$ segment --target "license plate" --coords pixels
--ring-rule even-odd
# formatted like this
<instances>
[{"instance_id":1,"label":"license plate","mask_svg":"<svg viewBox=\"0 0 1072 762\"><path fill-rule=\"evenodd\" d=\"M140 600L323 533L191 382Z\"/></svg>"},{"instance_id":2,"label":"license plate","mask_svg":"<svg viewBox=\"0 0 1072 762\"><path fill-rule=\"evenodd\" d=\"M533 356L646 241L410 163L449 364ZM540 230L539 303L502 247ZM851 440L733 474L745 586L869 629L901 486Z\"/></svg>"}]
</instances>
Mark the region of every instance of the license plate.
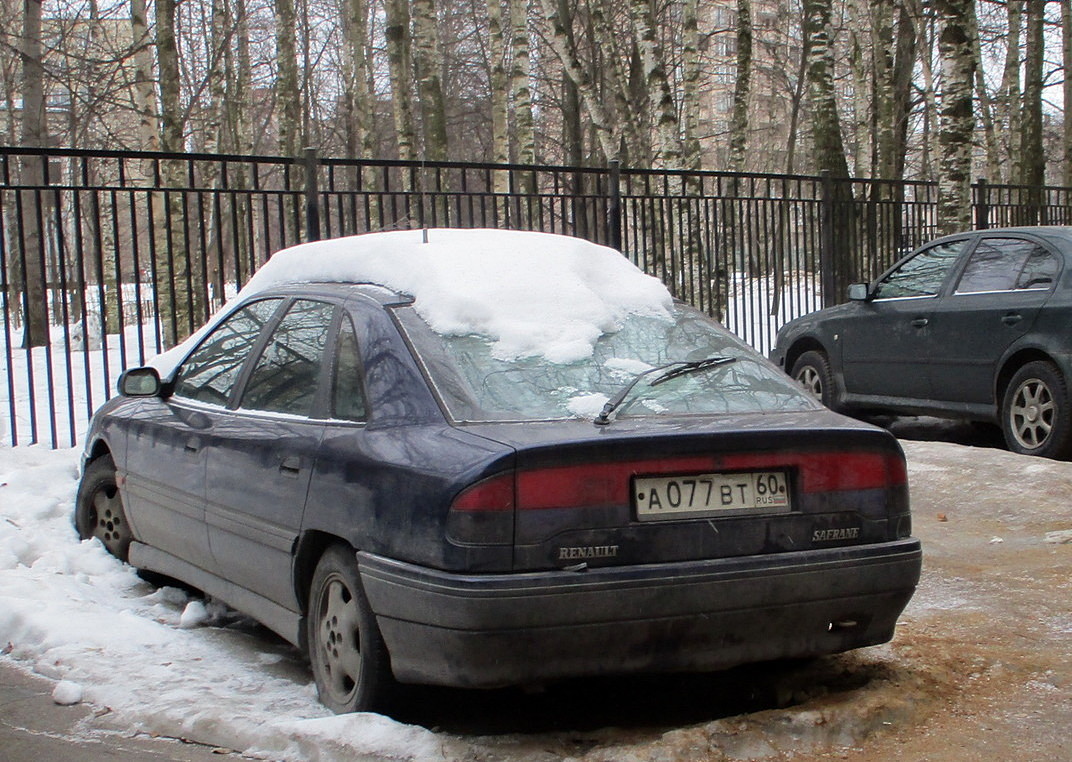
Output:
<instances>
[{"instance_id":1,"label":"license plate","mask_svg":"<svg viewBox=\"0 0 1072 762\"><path fill-rule=\"evenodd\" d=\"M718 515L734 512L784 513L790 510L787 474L779 470L761 472L715 473L686 476L635 478L633 486L633 493L638 519L642 521Z\"/></svg>"}]
</instances>

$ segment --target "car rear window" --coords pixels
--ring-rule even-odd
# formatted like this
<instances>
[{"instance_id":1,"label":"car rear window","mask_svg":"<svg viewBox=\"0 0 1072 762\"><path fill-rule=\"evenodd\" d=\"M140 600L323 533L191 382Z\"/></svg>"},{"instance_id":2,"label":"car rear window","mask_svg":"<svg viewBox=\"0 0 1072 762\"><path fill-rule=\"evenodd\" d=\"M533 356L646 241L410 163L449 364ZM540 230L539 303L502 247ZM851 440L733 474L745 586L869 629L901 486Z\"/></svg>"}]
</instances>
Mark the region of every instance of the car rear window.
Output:
<instances>
[{"instance_id":1,"label":"car rear window","mask_svg":"<svg viewBox=\"0 0 1072 762\"><path fill-rule=\"evenodd\" d=\"M494 356L492 340L478 335L444 336L435 333L409 306L395 311L450 416L457 421L540 420L595 416L604 403L644 371L672 363L721 357L729 360L652 385L659 375L657 371L639 381L618 409L617 415L706 414L815 410L819 405L792 381L706 315L678 304L671 319L633 314L626 319L618 331L604 334L596 343L592 356L576 363L553 363L537 357L503 358Z\"/></svg>"}]
</instances>

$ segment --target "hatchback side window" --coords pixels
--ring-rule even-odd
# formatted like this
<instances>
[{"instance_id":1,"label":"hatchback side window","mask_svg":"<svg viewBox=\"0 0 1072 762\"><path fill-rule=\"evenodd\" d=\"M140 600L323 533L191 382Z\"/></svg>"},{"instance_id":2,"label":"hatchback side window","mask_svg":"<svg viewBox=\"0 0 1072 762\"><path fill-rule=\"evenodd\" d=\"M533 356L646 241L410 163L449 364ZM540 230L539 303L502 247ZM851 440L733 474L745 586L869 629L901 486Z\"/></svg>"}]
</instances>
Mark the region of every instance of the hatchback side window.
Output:
<instances>
[{"instance_id":1,"label":"hatchback side window","mask_svg":"<svg viewBox=\"0 0 1072 762\"><path fill-rule=\"evenodd\" d=\"M1057 260L1053 255L1033 242L1020 239L1004 238L983 238L973 253L956 289L958 294L1007 291L1022 289L1048 288L1053 282L1057 266Z\"/></svg>"},{"instance_id":2,"label":"hatchback side window","mask_svg":"<svg viewBox=\"0 0 1072 762\"><path fill-rule=\"evenodd\" d=\"M875 289L874 299L882 299L936 296L950 269L964 249L966 241L955 241L929 247L903 263L881 281Z\"/></svg>"},{"instance_id":3,"label":"hatchback side window","mask_svg":"<svg viewBox=\"0 0 1072 762\"><path fill-rule=\"evenodd\" d=\"M340 420L357 421L365 421L367 416L364 393L361 381L361 368L355 331L349 319L343 319L338 334L336 359L332 382L332 417Z\"/></svg>"},{"instance_id":4,"label":"hatchback side window","mask_svg":"<svg viewBox=\"0 0 1072 762\"><path fill-rule=\"evenodd\" d=\"M174 395L201 402L225 406L230 398L234 384L263 327L271 318L282 303L282 299L267 299L258 301L244 307L229 317L214 330L189 357L179 370L175 384Z\"/></svg>"},{"instance_id":5,"label":"hatchback side window","mask_svg":"<svg viewBox=\"0 0 1072 762\"><path fill-rule=\"evenodd\" d=\"M311 414L316 396L326 342L335 309L333 305L317 301L299 300L290 307L266 344L250 376L241 400L241 408L306 416Z\"/></svg>"}]
</instances>

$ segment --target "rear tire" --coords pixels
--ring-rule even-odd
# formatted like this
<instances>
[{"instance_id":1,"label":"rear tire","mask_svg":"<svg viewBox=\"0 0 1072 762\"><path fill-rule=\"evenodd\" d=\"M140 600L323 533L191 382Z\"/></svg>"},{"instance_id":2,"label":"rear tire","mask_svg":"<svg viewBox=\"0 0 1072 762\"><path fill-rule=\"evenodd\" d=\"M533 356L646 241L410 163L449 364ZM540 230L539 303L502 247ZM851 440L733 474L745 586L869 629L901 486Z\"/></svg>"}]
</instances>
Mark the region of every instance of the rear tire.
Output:
<instances>
[{"instance_id":1,"label":"rear tire","mask_svg":"<svg viewBox=\"0 0 1072 762\"><path fill-rule=\"evenodd\" d=\"M326 550L317 565L310 588L308 616L306 621L309 655L320 702L337 714L379 710L385 706L394 686L387 650L364 592L354 552L343 545L333 545Z\"/></svg>"},{"instance_id":2,"label":"rear tire","mask_svg":"<svg viewBox=\"0 0 1072 762\"><path fill-rule=\"evenodd\" d=\"M1072 421L1070 417L1069 393L1067 383L1058 368L1049 361L1035 361L1026 364L1014 375L1007 388L1003 401L1001 423L1006 443L1009 449L1017 453L1059 459L1067 458L1072 452Z\"/></svg>"},{"instance_id":3,"label":"rear tire","mask_svg":"<svg viewBox=\"0 0 1072 762\"><path fill-rule=\"evenodd\" d=\"M123 561L127 561L132 535L118 487L114 462L110 455L104 455L89 463L84 471L77 494L75 513L75 526L81 539L99 538L109 553Z\"/></svg>"},{"instance_id":4,"label":"rear tire","mask_svg":"<svg viewBox=\"0 0 1072 762\"><path fill-rule=\"evenodd\" d=\"M837 402L836 383L826 353L820 350L811 350L802 354L795 362L790 374L793 379L828 408L837 410Z\"/></svg>"}]
</instances>

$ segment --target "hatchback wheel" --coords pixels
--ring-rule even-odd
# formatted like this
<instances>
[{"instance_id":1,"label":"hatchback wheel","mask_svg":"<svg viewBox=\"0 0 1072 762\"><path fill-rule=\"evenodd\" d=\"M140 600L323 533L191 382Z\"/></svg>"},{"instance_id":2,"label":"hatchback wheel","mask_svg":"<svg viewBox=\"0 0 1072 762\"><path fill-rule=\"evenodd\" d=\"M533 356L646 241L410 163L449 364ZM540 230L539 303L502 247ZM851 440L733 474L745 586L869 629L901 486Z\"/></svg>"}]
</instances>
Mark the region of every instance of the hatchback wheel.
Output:
<instances>
[{"instance_id":1,"label":"hatchback wheel","mask_svg":"<svg viewBox=\"0 0 1072 762\"><path fill-rule=\"evenodd\" d=\"M827 355L823 352L818 350L812 350L804 353L794 363L791 373L791 377L826 406L835 410L836 399L835 383Z\"/></svg>"},{"instance_id":2,"label":"hatchback wheel","mask_svg":"<svg viewBox=\"0 0 1072 762\"><path fill-rule=\"evenodd\" d=\"M1014 375L1006 391L1002 409L1002 426L1007 446L1014 452L1053 458L1066 458L1072 450L1072 422L1069 418L1069 397L1067 383L1055 365L1045 361L1037 361L1026 364Z\"/></svg>"},{"instance_id":3,"label":"hatchback wheel","mask_svg":"<svg viewBox=\"0 0 1072 762\"><path fill-rule=\"evenodd\" d=\"M307 638L310 658L320 701L335 713L373 711L383 706L393 684L387 652L362 587L356 560L351 549L337 545L328 549L318 563L311 584L307 622Z\"/></svg>"},{"instance_id":4,"label":"hatchback wheel","mask_svg":"<svg viewBox=\"0 0 1072 762\"><path fill-rule=\"evenodd\" d=\"M75 525L81 539L98 538L110 553L121 560L126 561L132 536L117 484L115 466L111 456L102 456L88 464L81 479L76 500Z\"/></svg>"}]
</instances>

